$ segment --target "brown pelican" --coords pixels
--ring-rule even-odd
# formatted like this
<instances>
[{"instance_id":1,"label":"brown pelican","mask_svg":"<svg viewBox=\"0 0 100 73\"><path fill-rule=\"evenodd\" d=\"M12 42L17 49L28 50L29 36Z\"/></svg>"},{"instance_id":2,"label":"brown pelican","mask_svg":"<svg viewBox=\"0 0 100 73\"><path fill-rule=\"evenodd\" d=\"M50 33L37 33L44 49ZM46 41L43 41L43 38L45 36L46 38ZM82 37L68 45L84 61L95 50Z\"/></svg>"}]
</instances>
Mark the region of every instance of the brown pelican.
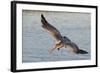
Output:
<instances>
[{"instance_id":1,"label":"brown pelican","mask_svg":"<svg viewBox=\"0 0 100 73\"><path fill-rule=\"evenodd\" d=\"M60 32L53 26L49 23L47 21L43 15L44 14L41 14L41 18L42 26L49 34L53 36L56 41L56 42L53 47L54 48L50 49L50 53L55 49L61 50L60 49L60 48L65 47L66 48L70 48L70 49L73 53L80 54L85 54L89 53L83 50L79 49L79 47L67 37L66 36L62 36Z\"/></svg>"}]
</instances>

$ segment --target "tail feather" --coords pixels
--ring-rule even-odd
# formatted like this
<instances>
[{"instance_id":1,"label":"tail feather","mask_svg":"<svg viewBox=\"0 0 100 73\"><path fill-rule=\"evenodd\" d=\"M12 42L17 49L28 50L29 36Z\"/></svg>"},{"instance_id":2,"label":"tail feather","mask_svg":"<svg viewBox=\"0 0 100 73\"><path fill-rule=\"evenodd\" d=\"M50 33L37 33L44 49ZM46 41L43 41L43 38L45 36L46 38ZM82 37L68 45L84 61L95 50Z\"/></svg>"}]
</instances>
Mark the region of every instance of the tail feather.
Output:
<instances>
[{"instance_id":1,"label":"tail feather","mask_svg":"<svg viewBox=\"0 0 100 73\"><path fill-rule=\"evenodd\" d=\"M75 53L80 54L87 54L88 52L83 50L79 50Z\"/></svg>"}]
</instances>

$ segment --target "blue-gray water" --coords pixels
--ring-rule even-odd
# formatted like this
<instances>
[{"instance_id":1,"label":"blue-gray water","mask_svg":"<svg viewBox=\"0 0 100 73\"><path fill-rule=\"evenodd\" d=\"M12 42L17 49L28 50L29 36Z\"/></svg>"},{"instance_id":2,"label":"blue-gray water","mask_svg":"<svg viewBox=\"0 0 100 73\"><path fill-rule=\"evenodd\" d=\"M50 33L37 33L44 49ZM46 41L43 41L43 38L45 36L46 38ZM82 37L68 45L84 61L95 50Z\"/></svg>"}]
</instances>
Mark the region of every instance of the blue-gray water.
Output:
<instances>
[{"instance_id":1,"label":"blue-gray water","mask_svg":"<svg viewBox=\"0 0 100 73\"><path fill-rule=\"evenodd\" d=\"M23 20L22 27L23 34L22 35L22 62L42 62L53 61L57 61L74 60L83 60L90 59L91 57L90 52L91 54L91 48L90 46L91 38L90 34L91 35L90 31L91 29L90 27L91 23L90 23L91 18L91 14L87 13L82 13L66 12L57 12L41 11L37 11L23 10L22 19ZM41 20L41 12L45 16L49 23L56 27L61 33L63 35L68 37L74 42L82 49L88 51L88 52L89 53L84 55L71 53L68 49L69 48L62 48L58 51L59 50L54 50L52 54L49 54L48 49L52 48L53 44L54 44L54 40L51 35L50 35L46 32L44 30L41 26L42 25Z\"/></svg>"}]
</instances>

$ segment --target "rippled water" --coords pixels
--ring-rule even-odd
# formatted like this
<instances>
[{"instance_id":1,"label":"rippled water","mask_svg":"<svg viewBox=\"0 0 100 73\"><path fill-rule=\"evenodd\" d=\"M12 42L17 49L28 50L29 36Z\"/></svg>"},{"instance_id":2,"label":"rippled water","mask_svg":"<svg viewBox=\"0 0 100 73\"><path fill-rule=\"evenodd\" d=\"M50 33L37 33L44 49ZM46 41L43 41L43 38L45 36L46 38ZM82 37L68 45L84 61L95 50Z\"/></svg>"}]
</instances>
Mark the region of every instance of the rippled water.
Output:
<instances>
[{"instance_id":1,"label":"rippled water","mask_svg":"<svg viewBox=\"0 0 100 73\"><path fill-rule=\"evenodd\" d=\"M91 49L90 44L91 40L90 34L91 36L90 30L91 30L90 26L91 24L90 22L91 18L91 14L87 13L82 13L66 12L57 12L41 11L35 11L23 10L23 21L22 32L23 30L22 39L23 37L22 42L23 45L22 50L22 60L24 63L27 62L39 62L56 61L73 60L83 60L90 59L91 57L90 52L91 54ZM45 16L49 23L56 27L61 33L63 35L68 37L80 47L80 48L85 50L89 52L88 54L82 55L72 53L67 49L69 48L62 48L58 51L59 50L54 50L52 54L49 54L48 49L49 49L53 46L54 42L54 40L51 35L50 35L46 32L45 32L41 26L41 16L40 18L41 12Z\"/></svg>"}]
</instances>

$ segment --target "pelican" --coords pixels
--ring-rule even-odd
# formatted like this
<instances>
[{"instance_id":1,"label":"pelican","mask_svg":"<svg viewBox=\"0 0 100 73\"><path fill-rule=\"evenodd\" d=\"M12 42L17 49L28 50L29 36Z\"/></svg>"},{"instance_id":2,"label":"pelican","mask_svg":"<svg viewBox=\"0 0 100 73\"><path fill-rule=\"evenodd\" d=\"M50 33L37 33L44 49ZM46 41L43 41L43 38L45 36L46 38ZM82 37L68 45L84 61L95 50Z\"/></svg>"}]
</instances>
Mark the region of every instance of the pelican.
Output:
<instances>
[{"instance_id":1,"label":"pelican","mask_svg":"<svg viewBox=\"0 0 100 73\"><path fill-rule=\"evenodd\" d=\"M67 37L66 36L62 36L60 32L57 30L59 29L57 29L49 23L46 19L43 14L41 14L41 18L42 28L46 30L46 32L48 32L53 38L54 36L55 42L55 43L53 47L51 47L53 48L48 51L50 52L51 54L53 50L54 51L56 49L60 50L62 47L68 48L72 51L71 52L78 54L87 54L88 52L81 49L79 49L79 47Z\"/></svg>"}]
</instances>

